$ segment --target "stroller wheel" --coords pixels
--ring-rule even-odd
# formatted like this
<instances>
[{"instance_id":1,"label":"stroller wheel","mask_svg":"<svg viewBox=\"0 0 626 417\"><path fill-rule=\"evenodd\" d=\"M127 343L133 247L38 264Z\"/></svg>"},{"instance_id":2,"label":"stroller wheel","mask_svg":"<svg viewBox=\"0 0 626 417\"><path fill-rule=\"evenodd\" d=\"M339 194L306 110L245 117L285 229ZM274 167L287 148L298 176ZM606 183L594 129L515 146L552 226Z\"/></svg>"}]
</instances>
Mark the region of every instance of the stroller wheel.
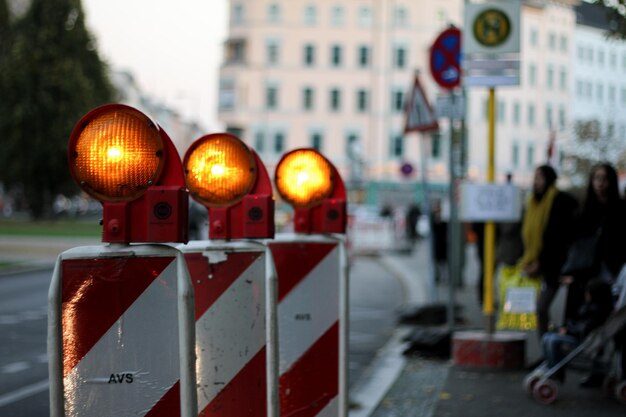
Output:
<instances>
[{"instance_id":1,"label":"stroller wheel","mask_svg":"<svg viewBox=\"0 0 626 417\"><path fill-rule=\"evenodd\" d=\"M626 380L620 382L615 385L614 393L617 401L623 404L626 404Z\"/></svg>"},{"instance_id":2,"label":"stroller wheel","mask_svg":"<svg viewBox=\"0 0 626 417\"><path fill-rule=\"evenodd\" d=\"M537 383L541 378L541 374L539 373L534 372L525 377L523 384L525 391L530 395L532 395L535 387Z\"/></svg>"},{"instance_id":3,"label":"stroller wheel","mask_svg":"<svg viewBox=\"0 0 626 417\"><path fill-rule=\"evenodd\" d=\"M549 379L544 381L538 382L535 385L533 389L533 396L535 400L542 404L550 404L554 402L557 397L558 391L556 383L552 380Z\"/></svg>"}]
</instances>

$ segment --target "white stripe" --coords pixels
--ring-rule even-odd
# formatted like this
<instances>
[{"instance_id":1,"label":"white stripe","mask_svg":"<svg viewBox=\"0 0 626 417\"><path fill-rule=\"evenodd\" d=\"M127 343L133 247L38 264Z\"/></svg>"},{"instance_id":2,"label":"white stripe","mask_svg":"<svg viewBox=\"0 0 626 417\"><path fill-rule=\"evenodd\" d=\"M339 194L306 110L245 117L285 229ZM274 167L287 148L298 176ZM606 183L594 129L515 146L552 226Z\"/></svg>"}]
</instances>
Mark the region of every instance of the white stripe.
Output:
<instances>
[{"instance_id":1,"label":"white stripe","mask_svg":"<svg viewBox=\"0 0 626 417\"><path fill-rule=\"evenodd\" d=\"M316 413L316 417L337 417L339 414L339 400L338 396L336 396L317 414Z\"/></svg>"},{"instance_id":2,"label":"white stripe","mask_svg":"<svg viewBox=\"0 0 626 417\"><path fill-rule=\"evenodd\" d=\"M173 260L110 329L103 336L64 380L66 416L125 415L144 416L157 402L179 380L178 322L177 313L177 260ZM126 378L128 374L132 375L132 383Z\"/></svg>"},{"instance_id":3,"label":"white stripe","mask_svg":"<svg viewBox=\"0 0 626 417\"><path fill-rule=\"evenodd\" d=\"M30 368L30 366L27 362L23 361L19 361L19 362L12 363L4 366L0 369L0 373L9 374L20 372L22 371Z\"/></svg>"},{"instance_id":4,"label":"white stripe","mask_svg":"<svg viewBox=\"0 0 626 417\"><path fill-rule=\"evenodd\" d=\"M196 342L198 395L199 411L203 410L218 394L245 366L265 345L266 336L265 321L265 256L263 252L231 285L199 319L196 323ZM264 372L260 380L266 380ZM246 405L242 398L241 407Z\"/></svg>"},{"instance_id":5,"label":"white stripe","mask_svg":"<svg viewBox=\"0 0 626 417\"><path fill-rule=\"evenodd\" d=\"M337 246L281 301L278 307L279 335L279 348L280 352L279 371L281 375L290 369L293 365L339 318L339 252Z\"/></svg>"},{"instance_id":6,"label":"white stripe","mask_svg":"<svg viewBox=\"0 0 626 417\"><path fill-rule=\"evenodd\" d=\"M49 385L48 380L44 380L37 383L24 387L12 392L0 396L0 407L2 407L29 397L37 394L43 392L48 389Z\"/></svg>"}]
</instances>

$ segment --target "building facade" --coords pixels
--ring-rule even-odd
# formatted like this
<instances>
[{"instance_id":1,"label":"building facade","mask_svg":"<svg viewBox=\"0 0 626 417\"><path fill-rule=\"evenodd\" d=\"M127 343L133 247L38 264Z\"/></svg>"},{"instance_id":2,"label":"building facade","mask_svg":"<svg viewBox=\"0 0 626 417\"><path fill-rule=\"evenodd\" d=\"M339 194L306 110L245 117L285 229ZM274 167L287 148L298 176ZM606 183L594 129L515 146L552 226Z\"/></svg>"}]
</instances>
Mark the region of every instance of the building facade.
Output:
<instances>
[{"instance_id":1,"label":"building facade","mask_svg":"<svg viewBox=\"0 0 626 417\"><path fill-rule=\"evenodd\" d=\"M449 132L443 119L439 133L403 135L405 98L417 70L428 99L433 103L438 94L444 94L434 81L429 71L429 49L439 33L451 25L462 27L464 0L315 0L230 0L230 20L219 84L219 119L226 127L256 149L271 171L283 152L299 147L316 147L337 166L350 188L368 189L367 202L405 204L420 198L421 171L427 172L429 183L445 187L448 181ZM570 140L574 105L577 31L575 1L534 1L521 1L521 81L519 86L497 88L496 169L498 182L509 172L520 185L529 185L534 167L549 160L560 169L564 163L563 155ZM466 125L466 169L468 178L477 181L485 180L487 159L487 88L467 88ZM401 173L402 165L414 167L411 173ZM420 151L424 151L426 166L422 168Z\"/></svg>"}]
</instances>

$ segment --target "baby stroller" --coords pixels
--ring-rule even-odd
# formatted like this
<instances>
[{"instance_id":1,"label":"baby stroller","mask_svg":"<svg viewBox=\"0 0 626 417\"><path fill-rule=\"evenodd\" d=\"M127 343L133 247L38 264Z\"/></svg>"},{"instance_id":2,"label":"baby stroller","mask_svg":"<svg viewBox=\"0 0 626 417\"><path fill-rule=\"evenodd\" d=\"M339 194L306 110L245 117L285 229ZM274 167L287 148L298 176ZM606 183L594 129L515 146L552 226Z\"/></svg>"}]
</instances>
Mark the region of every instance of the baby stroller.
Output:
<instances>
[{"instance_id":1,"label":"baby stroller","mask_svg":"<svg viewBox=\"0 0 626 417\"><path fill-rule=\"evenodd\" d=\"M524 381L524 387L528 393L532 395L535 400L543 404L552 404L558 396L558 390L556 382L551 378L565 367L573 360L582 355L592 357L608 345L613 346L613 351L610 357L609 372L604 384L605 390L621 403L626 405L626 375L622 374L622 356L616 350L614 339L617 334L626 329L626 267L622 272L614 287L619 289L619 295L615 310L603 325L591 332L583 341L558 363L551 368L547 368L547 362L541 365L528 375ZM621 346L621 349L626 349L626 346Z\"/></svg>"}]
</instances>

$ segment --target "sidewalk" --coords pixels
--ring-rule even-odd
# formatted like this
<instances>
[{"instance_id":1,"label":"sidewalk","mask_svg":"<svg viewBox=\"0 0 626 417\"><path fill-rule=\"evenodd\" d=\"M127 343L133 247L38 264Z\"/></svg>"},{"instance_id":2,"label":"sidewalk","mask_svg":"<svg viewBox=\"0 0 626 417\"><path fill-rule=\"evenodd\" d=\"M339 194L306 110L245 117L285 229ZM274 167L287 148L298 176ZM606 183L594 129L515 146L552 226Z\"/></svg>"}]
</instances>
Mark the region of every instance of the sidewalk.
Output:
<instances>
[{"instance_id":1,"label":"sidewalk","mask_svg":"<svg viewBox=\"0 0 626 417\"><path fill-rule=\"evenodd\" d=\"M401 338L412 330L412 326L400 326L390 341L351 392L351 402L356 405L350 412L350 417L476 417L502 416L513 417L531 416L546 417L565 416L569 417L586 416L602 417L607 416L623 416L626 411L626 407L607 397L601 389L584 389L578 387L578 381L584 375L578 371L569 371L564 385L560 385L558 399L553 405L545 406L534 401L523 389L523 382L528 370L513 371L462 369L453 365L451 360L439 360L413 356L406 357L401 354L406 346ZM380 262L403 280L407 289L407 300L412 303L423 303L433 301L426 298L427 293L428 264L427 249L422 242L412 255L404 256L391 254L380 257ZM462 306L465 323L455 330L484 329L486 320L477 302L476 284L477 268L474 248L470 246L467 250L464 278L465 286L456 290L456 302ZM540 351L536 336L534 332L526 334L526 362L530 363L540 357ZM438 286L439 301L447 303L447 286ZM560 293L552 308L554 312L563 307L563 297Z\"/></svg>"}]
</instances>

